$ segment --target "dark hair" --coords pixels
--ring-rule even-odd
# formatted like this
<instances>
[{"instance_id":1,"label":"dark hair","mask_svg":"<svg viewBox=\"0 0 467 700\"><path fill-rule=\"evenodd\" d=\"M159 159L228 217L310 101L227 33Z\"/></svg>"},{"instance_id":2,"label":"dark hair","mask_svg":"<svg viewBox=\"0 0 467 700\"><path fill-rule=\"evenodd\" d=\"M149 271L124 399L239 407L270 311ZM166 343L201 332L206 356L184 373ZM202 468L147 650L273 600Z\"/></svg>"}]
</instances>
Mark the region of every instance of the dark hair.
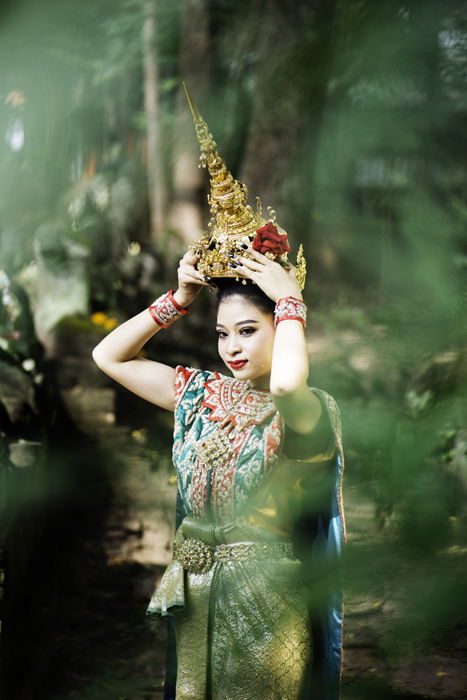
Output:
<instances>
[{"instance_id":1,"label":"dark hair","mask_svg":"<svg viewBox=\"0 0 467 700\"><path fill-rule=\"evenodd\" d=\"M249 280L245 280L247 284L243 284L242 281L237 282L234 278L227 278L215 278L213 281L217 288L216 311L218 310L220 303L231 296L238 295L245 297L250 302L256 306L265 313L274 314L275 302L271 299L255 284Z\"/></svg>"}]
</instances>

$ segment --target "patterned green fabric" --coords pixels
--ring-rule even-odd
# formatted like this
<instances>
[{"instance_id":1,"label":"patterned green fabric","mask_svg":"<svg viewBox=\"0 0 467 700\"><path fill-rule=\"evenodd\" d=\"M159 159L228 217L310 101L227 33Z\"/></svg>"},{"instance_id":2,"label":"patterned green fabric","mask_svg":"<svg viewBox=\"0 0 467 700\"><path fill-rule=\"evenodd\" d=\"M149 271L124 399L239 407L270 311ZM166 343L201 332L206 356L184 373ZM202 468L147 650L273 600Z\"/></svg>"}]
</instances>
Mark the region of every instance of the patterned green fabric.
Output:
<instances>
[{"instance_id":1,"label":"patterned green fabric","mask_svg":"<svg viewBox=\"0 0 467 700\"><path fill-rule=\"evenodd\" d=\"M268 392L257 389L250 383L210 372L177 366L173 459L177 469L179 499L185 514L175 538L177 543L194 538L209 545L254 542L292 542L294 520L300 513L316 477L325 468L332 482L337 477L331 467L335 463L336 447L330 421L326 418L331 447L327 454L320 454L323 440L315 441L312 434L303 460L289 461L282 451L284 444L284 423ZM166 696L182 700L298 700L310 698L308 685L313 663L313 636L308 607L309 591L305 590L303 564L299 559L282 556L267 559L215 562L205 573L192 573L175 560L169 564L148 606L147 613L174 617L177 663L176 692L175 697L166 685ZM339 682L341 649L341 613L339 599L335 598L329 619L331 636L324 636L334 684ZM340 499L329 529L340 542L344 535ZM340 471L334 490L340 496Z\"/></svg>"}]
</instances>

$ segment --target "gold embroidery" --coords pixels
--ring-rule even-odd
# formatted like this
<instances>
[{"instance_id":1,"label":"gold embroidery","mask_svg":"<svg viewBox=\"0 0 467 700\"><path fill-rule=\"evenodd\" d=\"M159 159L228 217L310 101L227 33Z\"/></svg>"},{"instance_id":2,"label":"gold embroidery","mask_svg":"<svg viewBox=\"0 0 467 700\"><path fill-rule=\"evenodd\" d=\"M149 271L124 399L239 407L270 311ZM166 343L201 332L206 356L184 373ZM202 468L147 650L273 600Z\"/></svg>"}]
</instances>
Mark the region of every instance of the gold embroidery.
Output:
<instances>
[{"instance_id":1,"label":"gold embroidery","mask_svg":"<svg viewBox=\"0 0 467 700\"><path fill-rule=\"evenodd\" d=\"M198 458L199 463L206 465L206 468L212 467L216 468L224 464L230 454L234 451L231 442L226 434L221 430L216 429L208 436L193 444L193 448Z\"/></svg>"}]
</instances>

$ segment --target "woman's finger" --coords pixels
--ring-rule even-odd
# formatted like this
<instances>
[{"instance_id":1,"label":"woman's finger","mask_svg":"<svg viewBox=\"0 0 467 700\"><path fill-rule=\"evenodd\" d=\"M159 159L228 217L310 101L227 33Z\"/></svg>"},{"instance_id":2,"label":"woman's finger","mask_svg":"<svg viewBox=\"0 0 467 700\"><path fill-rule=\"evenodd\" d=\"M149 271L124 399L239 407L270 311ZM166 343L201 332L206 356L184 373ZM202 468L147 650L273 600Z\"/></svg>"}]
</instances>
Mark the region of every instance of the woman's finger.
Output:
<instances>
[{"instance_id":1,"label":"woman's finger","mask_svg":"<svg viewBox=\"0 0 467 700\"><path fill-rule=\"evenodd\" d=\"M239 265L233 261L229 267L236 273L234 274L244 277L250 277L252 270L247 268L243 265Z\"/></svg>"},{"instance_id":2,"label":"woman's finger","mask_svg":"<svg viewBox=\"0 0 467 700\"><path fill-rule=\"evenodd\" d=\"M192 275L186 274L184 274L180 279L180 283L183 284L195 284L205 286L210 286L208 282L201 278L201 279Z\"/></svg>"},{"instance_id":3,"label":"woman's finger","mask_svg":"<svg viewBox=\"0 0 467 700\"><path fill-rule=\"evenodd\" d=\"M200 257L200 253L195 253L192 251L188 250L181 259L180 263L187 263L191 265L195 265L198 261Z\"/></svg>"},{"instance_id":4,"label":"woman's finger","mask_svg":"<svg viewBox=\"0 0 467 700\"><path fill-rule=\"evenodd\" d=\"M255 260L252 260L243 256L242 256L238 258L237 259L243 264L239 267L244 267L247 269L255 271L261 271L264 267L265 266Z\"/></svg>"},{"instance_id":5,"label":"woman's finger","mask_svg":"<svg viewBox=\"0 0 467 700\"><path fill-rule=\"evenodd\" d=\"M192 265L188 264L181 263L179 266L179 273L184 274L190 275L200 280L204 280L202 273L195 269Z\"/></svg>"},{"instance_id":6,"label":"woman's finger","mask_svg":"<svg viewBox=\"0 0 467 700\"><path fill-rule=\"evenodd\" d=\"M191 273L198 272L194 266L190 263L182 260L179 265L179 269L188 271Z\"/></svg>"},{"instance_id":7,"label":"woman's finger","mask_svg":"<svg viewBox=\"0 0 467 700\"><path fill-rule=\"evenodd\" d=\"M266 256L253 249L252 246L248 246L245 250L250 255L251 255L254 260L261 264L268 264L266 263L270 261L269 260ZM242 256L243 252L243 251L239 252Z\"/></svg>"},{"instance_id":8,"label":"woman's finger","mask_svg":"<svg viewBox=\"0 0 467 700\"><path fill-rule=\"evenodd\" d=\"M200 280L203 281L204 277L202 273L194 268L192 265L185 263L180 263L178 269L178 275L188 275Z\"/></svg>"}]
</instances>

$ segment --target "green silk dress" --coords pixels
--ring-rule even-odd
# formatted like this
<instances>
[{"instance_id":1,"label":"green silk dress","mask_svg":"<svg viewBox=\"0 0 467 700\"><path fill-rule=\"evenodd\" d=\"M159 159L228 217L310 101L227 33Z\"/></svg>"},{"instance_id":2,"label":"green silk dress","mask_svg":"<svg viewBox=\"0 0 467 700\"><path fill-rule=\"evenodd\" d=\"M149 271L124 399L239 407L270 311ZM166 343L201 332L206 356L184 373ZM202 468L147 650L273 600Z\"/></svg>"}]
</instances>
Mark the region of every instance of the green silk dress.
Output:
<instances>
[{"instance_id":1,"label":"green silk dress","mask_svg":"<svg viewBox=\"0 0 467 700\"><path fill-rule=\"evenodd\" d=\"M323 700L324 695L311 694L311 679L316 673L316 660L330 671L327 698L338 698L342 649L342 603L333 591L322 604L324 588L317 583L315 562L324 561L323 552L338 554L345 535L341 488L343 466L337 406L329 395L314 388L323 410L315 430L303 437L287 428L268 391L255 387L249 380L239 380L214 372L176 366L173 461L177 470L179 506L182 510L175 537L177 551L196 540L210 547L232 545L240 554L235 558L213 562L208 569L198 572L189 569L176 555L168 566L147 608L147 614L173 617L176 654L176 678L166 682L165 699L188 700ZM320 654L315 647L312 607L320 602L323 624L319 637ZM257 542L258 556L243 557L238 545ZM316 523L327 515L325 531L321 522L321 546ZM311 534L309 527L314 528L312 558L308 557ZM334 498L334 513L326 509Z\"/></svg>"}]
</instances>

